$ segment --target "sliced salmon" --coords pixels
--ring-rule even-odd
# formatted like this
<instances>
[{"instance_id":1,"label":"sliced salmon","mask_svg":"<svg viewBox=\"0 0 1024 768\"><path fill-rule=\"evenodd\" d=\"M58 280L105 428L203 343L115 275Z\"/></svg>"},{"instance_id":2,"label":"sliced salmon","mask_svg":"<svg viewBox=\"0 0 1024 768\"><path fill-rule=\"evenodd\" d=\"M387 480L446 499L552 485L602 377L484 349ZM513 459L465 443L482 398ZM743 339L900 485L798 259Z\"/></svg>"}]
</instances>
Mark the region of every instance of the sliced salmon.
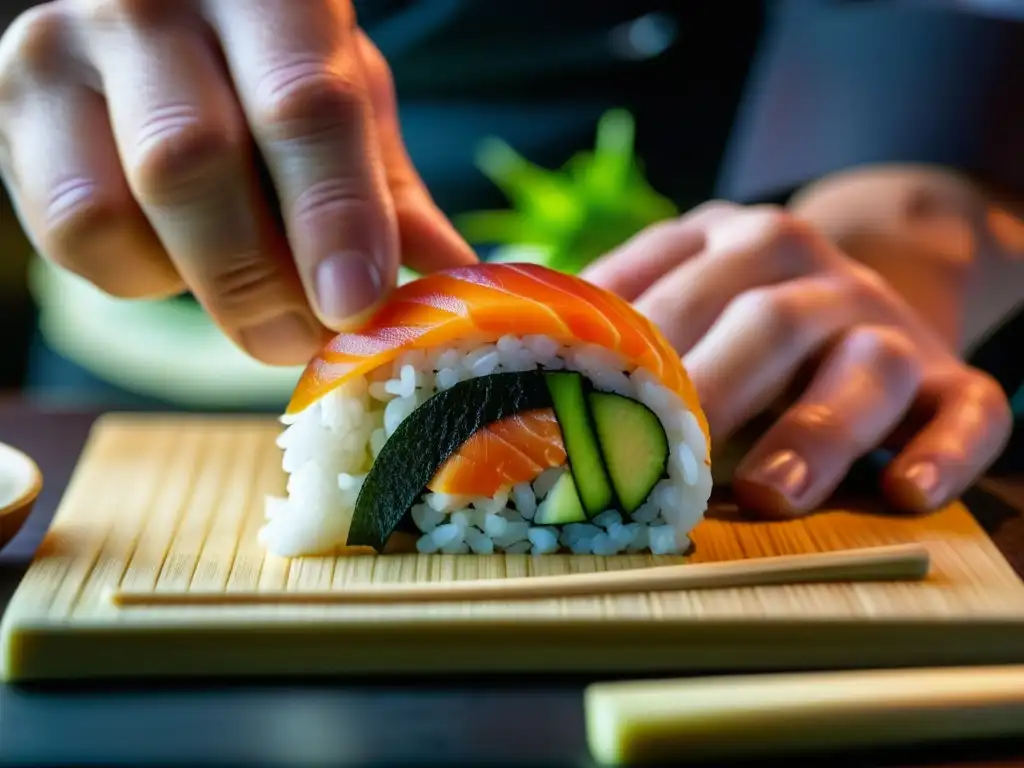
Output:
<instances>
[{"instance_id":1,"label":"sliced salmon","mask_svg":"<svg viewBox=\"0 0 1024 768\"><path fill-rule=\"evenodd\" d=\"M532 481L546 469L563 465L566 461L566 453L559 424L552 408L525 411L493 423L478 430L443 464L428 486L431 491L449 494L490 498L516 484Z\"/></svg>"},{"instance_id":2,"label":"sliced salmon","mask_svg":"<svg viewBox=\"0 0 1024 768\"><path fill-rule=\"evenodd\" d=\"M695 390L678 354L657 327L625 300L578 277L537 265L508 263L485 263L435 272L395 289L386 305L357 332L339 334L307 365L286 411L291 415L302 411L337 386L392 362L406 350L435 348L474 335L494 341L504 335L544 334L563 344L593 343L612 350L633 364L648 369L696 415L710 447L709 429Z\"/></svg>"}]
</instances>

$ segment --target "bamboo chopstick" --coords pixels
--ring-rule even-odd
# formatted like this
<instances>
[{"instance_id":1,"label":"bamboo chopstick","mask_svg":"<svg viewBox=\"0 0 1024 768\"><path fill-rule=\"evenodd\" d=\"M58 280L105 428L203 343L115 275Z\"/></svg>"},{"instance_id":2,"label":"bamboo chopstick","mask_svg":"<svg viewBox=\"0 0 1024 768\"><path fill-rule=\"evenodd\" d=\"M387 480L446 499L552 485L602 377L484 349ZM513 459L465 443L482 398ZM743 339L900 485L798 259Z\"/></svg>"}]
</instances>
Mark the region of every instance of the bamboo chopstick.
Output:
<instances>
[{"instance_id":1,"label":"bamboo chopstick","mask_svg":"<svg viewBox=\"0 0 1024 768\"><path fill-rule=\"evenodd\" d=\"M1000 738L1024 735L1024 666L978 667L782 674L593 684L585 692L587 742L595 761L606 764L679 763L826 750L891 747L976 738Z\"/></svg>"},{"instance_id":2,"label":"bamboo chopstick","mask_svg":"<svg viewBox=\"0 0 1024 768\"><path fill-rule=\"evenodd\" d=\"M927 576L930 562L928 549L919 545L898 545L802 555L768 557L737 561L666 566L566 575L426 583L388 584L329 591L272 591L252 592L148 591L116 590L111 593L111 601L117 606L149 606L188 605L414 603L419 602L544 599L584 595L720 588L840 581L920 580Z\"/></svg>"}]
</instances>

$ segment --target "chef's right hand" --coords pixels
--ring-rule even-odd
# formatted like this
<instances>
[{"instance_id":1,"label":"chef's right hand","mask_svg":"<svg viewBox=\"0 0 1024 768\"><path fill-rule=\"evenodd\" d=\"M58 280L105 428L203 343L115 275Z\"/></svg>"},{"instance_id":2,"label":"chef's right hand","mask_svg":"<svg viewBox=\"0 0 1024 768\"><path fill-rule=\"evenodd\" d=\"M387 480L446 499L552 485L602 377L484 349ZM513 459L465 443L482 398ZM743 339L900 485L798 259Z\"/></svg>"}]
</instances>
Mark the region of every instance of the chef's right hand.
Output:
<instances>
[{"instance_id":1,"label":"chef's right hand","mask_svg":"<svg viewBox=\"0 0 1024 768\"><path fill-rule=\"evenodd\" d=\"M118 297L163 297L190 290L229 336L254 357L272 364L303 364L332 331L345 329L366 315L394 285L401 256L411 268L424 271L474 262L477 258L436 207L407 156L399 130L389 66L357 25L351 3L347 0L59 0L37 6L17 19L0 40L0 170L24 228L40 254ZM260 184L259 156L265 159L274 194Z\"/></svg>"}]
</instances>

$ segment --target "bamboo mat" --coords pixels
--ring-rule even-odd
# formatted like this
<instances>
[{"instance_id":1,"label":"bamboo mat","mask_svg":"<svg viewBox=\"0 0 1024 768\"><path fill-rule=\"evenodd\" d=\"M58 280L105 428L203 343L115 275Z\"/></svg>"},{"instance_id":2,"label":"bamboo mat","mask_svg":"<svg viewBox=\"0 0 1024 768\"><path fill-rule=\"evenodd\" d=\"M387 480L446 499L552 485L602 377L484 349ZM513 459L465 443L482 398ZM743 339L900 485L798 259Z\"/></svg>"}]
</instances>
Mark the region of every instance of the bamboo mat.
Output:
<instances>
[{"instance_id":1,"label":"bamboo mat","mask_svg":"<svg viewBox=\"0 0 1024 768\"><path fill-rule=\"evenodd\" d=\"M956 504L934 515L913 519L830 509L805 520L771 524L708 519L694 532L699 562L920 542L933 554L933 574L924 582L810 585L559 599L529 603L192 607L113 607L107 596L112 588L223 591L341 589L366 582L435 581L576 572L674 562L670 557L406 555L285 559L265 556L255 537L263 521L263 496L283 489L275 420L253 418L111 415L97 422L51 527L0 625L3 677L8 680L189 675L254 675L407 672L601 671L606 672L781 669L1024 661L1024 586L964 507Z\"/></svg>"}]
</instances>

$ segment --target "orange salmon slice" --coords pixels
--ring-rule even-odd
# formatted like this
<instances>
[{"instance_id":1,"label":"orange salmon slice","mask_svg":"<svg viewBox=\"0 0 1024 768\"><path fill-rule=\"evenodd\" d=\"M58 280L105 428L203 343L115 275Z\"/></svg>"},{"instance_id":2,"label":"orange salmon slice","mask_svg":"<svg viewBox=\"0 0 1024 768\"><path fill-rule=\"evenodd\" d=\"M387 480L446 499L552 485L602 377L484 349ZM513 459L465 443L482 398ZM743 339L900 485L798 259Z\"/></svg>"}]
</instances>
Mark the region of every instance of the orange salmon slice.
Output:
<instances>
[{"instance_id":1,"label":"orange salmon slice","mask_svg":"<svg viewBox=\"0 0 1024 768\"><path fill-rule=\"evenodd\" d=\"M521 412L481 428L475 433L443 464L429 484L428 489L434 492L477 497L493 497L500 491L520 483L530 482L546 469L563 465L567 459L560 427L552 409L544 408Z\"/></svg>"},{"instance_id":2,"label":"orange salmon slice","mask_svg":"<svg viewBox=\"0 0 1024 768\"><path fill-rule=\"evenodd\" d=\"M540 334L566 345L594 344L619 353L630 365L642 367L655 376L663 386L674 392L696 416L710 448L710 431L696 391L678 354L658 328L628 301L581 278L534 264L484 263L435 272L395 289L386 304L357 330L336 335L307 365L290 399L286 413L298 414L334 388L392 362L406 350L438 348L471 336L495 341L505 334L520 336Z\"/></svg>"}]
</instances>

